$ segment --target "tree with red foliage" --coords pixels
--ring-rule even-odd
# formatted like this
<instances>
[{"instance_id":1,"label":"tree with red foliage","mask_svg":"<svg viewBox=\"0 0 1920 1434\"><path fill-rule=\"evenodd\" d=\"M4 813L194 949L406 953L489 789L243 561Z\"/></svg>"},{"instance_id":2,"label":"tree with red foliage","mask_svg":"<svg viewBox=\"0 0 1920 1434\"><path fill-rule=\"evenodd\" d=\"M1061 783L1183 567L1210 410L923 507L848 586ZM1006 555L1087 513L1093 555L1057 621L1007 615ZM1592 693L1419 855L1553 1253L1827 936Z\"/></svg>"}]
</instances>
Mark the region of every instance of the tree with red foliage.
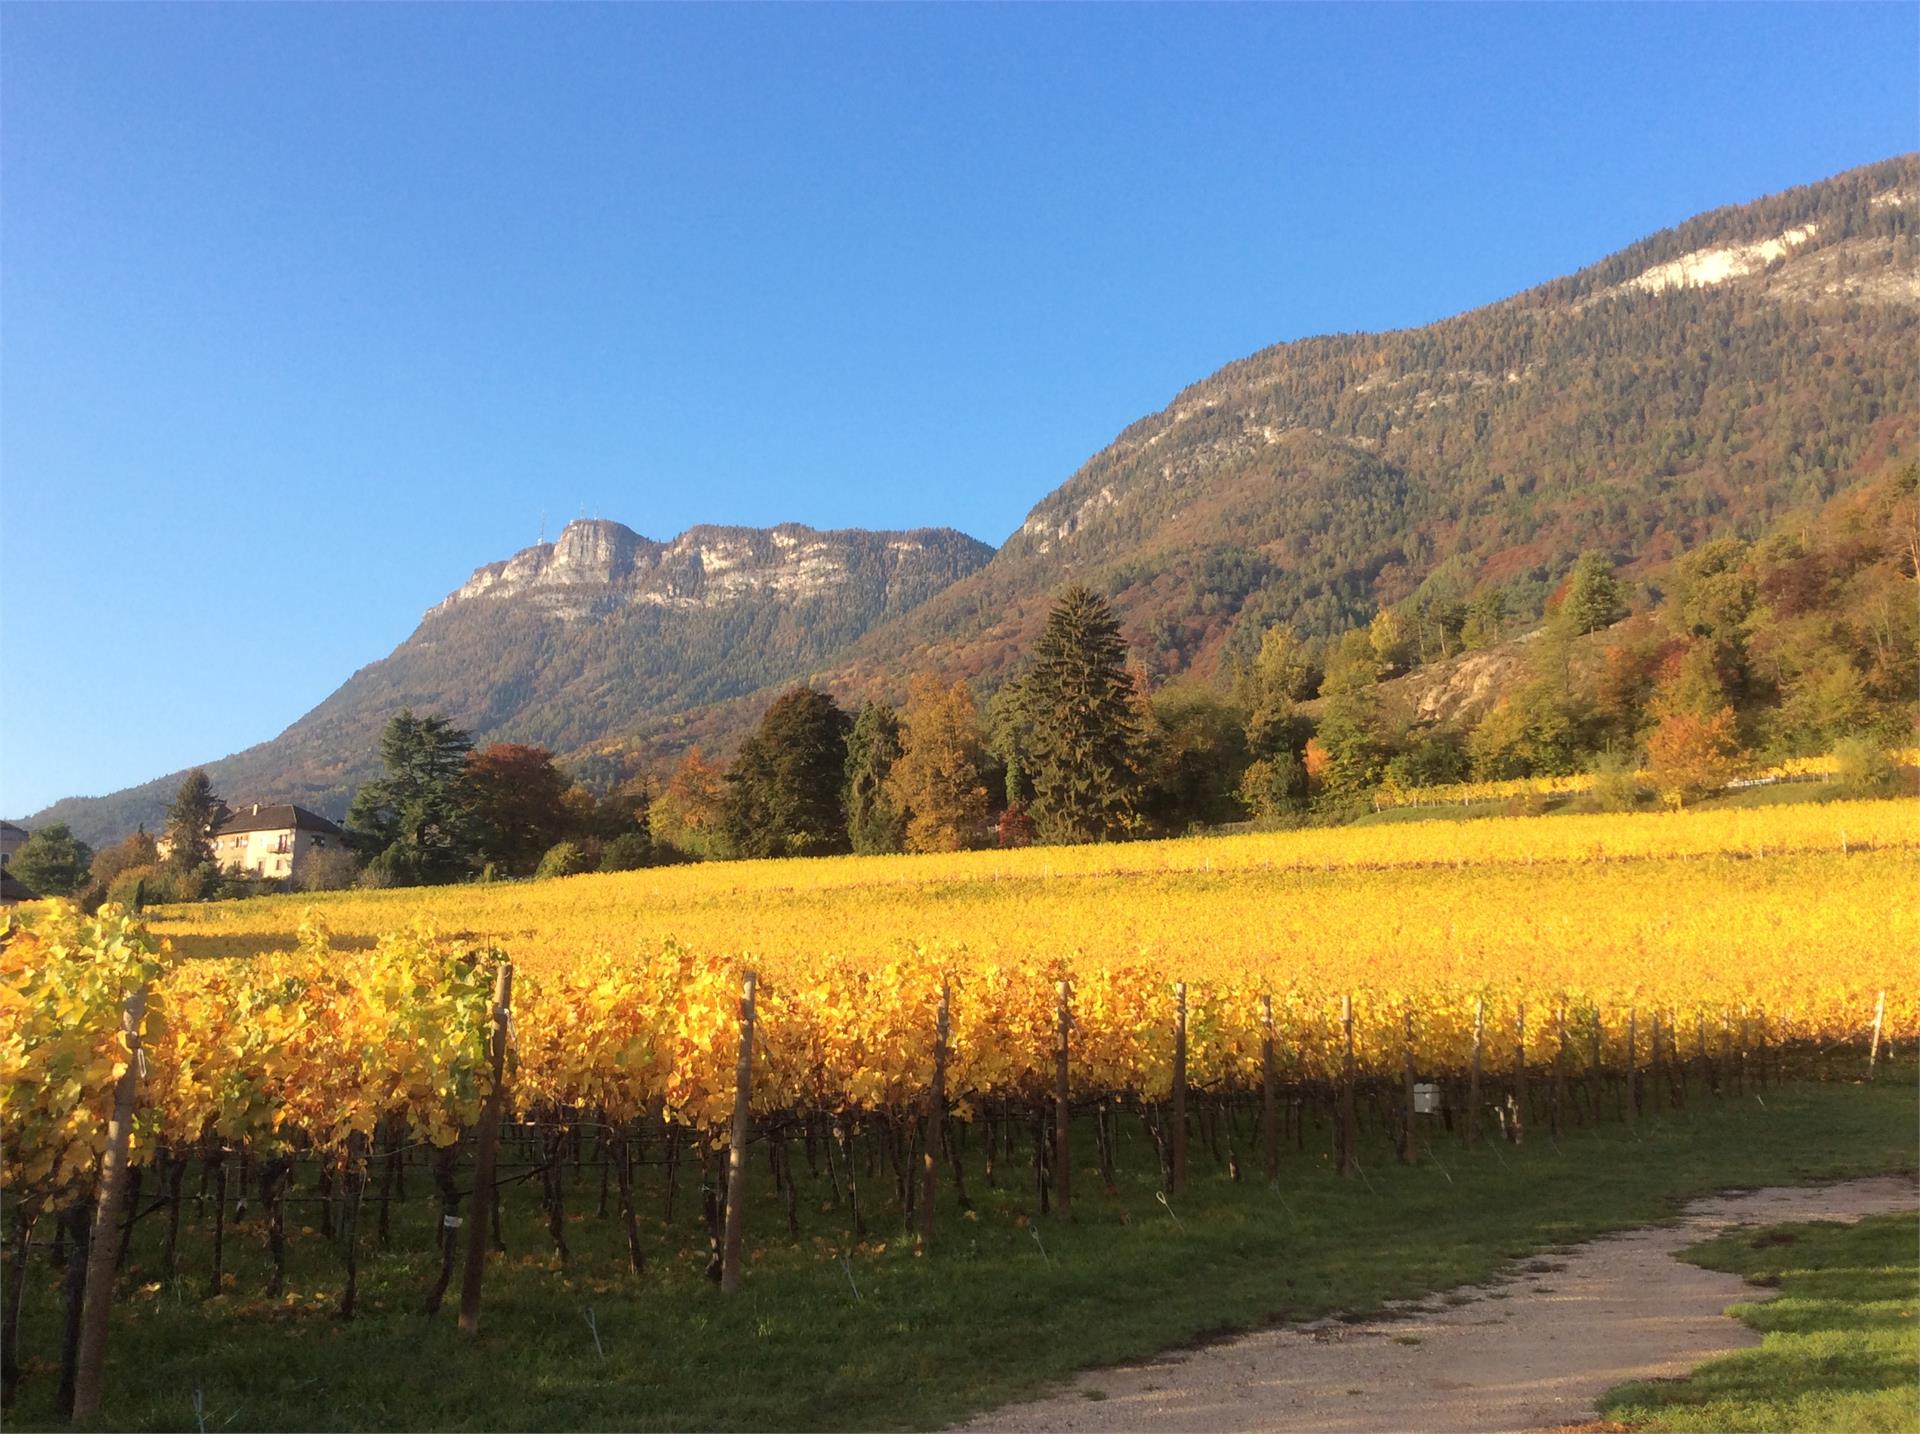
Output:
<instances>
[{"instance_id":1,"label":"tree with red foliage","mask_svg":"<svg viewBox=\"0 0 1920 1434\"><path fill-rule=\"evenodd\" d=\"M1745 756L1735 730L1735 713L1730 705L1707 717L1681 708L1666 709L1648 739L1647 777L1664 803L1676 809L1687 802L1719 790L1739 776Z\"/></svg>"},{"instance_id":2,"label":"tree with red foliage","mask_svg":"<svg viewBox=\"0 0 1920 1434\"><path fill-rule=\"evenodd\" d=\"M531 873L545 851L566 833L569 815L567 804L568 778L554 765L552 753L543 747L513 743L496 743L470 754L467 766L470 810L475 822L480 857L513 875Z\"/></svg>"}]
</instances>

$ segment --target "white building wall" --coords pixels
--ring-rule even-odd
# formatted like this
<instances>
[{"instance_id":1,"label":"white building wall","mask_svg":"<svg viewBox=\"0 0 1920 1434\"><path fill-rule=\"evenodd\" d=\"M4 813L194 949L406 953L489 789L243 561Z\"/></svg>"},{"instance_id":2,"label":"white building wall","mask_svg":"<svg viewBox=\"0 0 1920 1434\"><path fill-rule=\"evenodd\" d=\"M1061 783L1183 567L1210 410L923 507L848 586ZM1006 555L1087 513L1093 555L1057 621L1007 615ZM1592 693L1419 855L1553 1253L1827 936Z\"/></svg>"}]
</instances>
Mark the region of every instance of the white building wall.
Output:
<instances>
[{"instance_id":1,"label":"white building wall","mask_svg":"<svg viewBox=\"0 0 1920 1434\"><path fill-rule=\"evenodd\" d=\"M339 837L297 829L280 829L238 833L216 837L214 845L215 861L223 870L283 879L298 875L315 851L343 845Z\"/></svg>"}]
</instances>

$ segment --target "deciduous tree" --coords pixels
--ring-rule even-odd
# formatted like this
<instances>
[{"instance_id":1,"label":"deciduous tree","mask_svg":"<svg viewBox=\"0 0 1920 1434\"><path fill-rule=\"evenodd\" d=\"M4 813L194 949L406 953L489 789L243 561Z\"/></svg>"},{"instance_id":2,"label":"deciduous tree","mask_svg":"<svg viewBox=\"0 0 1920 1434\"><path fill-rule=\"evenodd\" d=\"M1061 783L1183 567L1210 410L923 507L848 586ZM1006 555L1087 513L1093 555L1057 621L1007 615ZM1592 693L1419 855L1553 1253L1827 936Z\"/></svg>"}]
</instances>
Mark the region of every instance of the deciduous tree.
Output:
<instances>
[{"instance_id":1,"label":"deciduous tree","mask_svg":"<svg viewBox=\"0 0 1920 1434\"><path fill-rule=\"evenodd\" d=\"M1745 757L1736 734L1735 713L1731 707L1724 707L1708 718L1686 710L1667 710L1648 738L1647 776L1656 793L1668 806L1676 808L1720 789L1739 775Z\"/></svg>"},{"instance_id":2,"label":"deciduous tree","mask_svg":"<svg viewBox=\"0 0 1920 1434\"><path fill-rule=\"evenodd\" d=\"M465 782L478 857L518 876L532 871L545 851L559 841L569 827L568 778L554 764L552 753L543 747L513 743L495 743L469 754Z\"/></svg>"},{"instance_id":3,"label":"deciduous tree","mask_svg":"<svg viewBox=\"0 0 1920 1434\"><path fill-rule=\"evenodd\" d=\"M1193 826L1232 822L1244 816L1239 799L1240 780L1249 760L1241 713L1218 694L1196 684L1181 684L1155 693L1149 708L1151 766L1145 804L1157 828L1177 834Z\"/></svg>"},{"instance_id":4,"label":"deciduous tree","mask_svg":"<svg viewBox=\"0 0 1920 1434\"><path fill-rule=\"evenodd\" d=\"M65 823L54 823L33 831L11 859L8 868L14 877L37 895L43 897L63 897L73 895L87 878L92 852L86 844L77 840Z\"/></svg>"},{"instance_id":5,"label":"deciduous tree","mask_svg":"<svg viewBox=\"0 0 1920 1434\"><path fill-rule=\"evenodd\" d=\"M662 792L649 804L647 821L654 848L668 860L683 858L716 859L729 855L725 831L726 781L724 770L706 759L697 744L684 755Z\"/></svg>"},{"instance_id":6,"label":"deciduous tree","mask_svg":"<svg viewBox=\"0 0 1920 1434\"><path fill-rule=\"evenodd\" d=\"M986 828L988 813L988 793L980 775L983 753L978 712L965 682L944 685L932 675L922 673L913 678L902 723L901 754L893 766L886 790L894 808L906 813L905 841L908 851L924 852L962 850L975 844Z\"/></svg>"},{"instance_id":7,"label":"deciduous tree","mask_svg":"<svg viewBox=\"0 0 1920 1434\"><path fill-rule=\"evenodd\" d=\"M1255 759L1269 759L1285 754L1297 757L1311 728L1299 715L1295 704L1307 697L1319 677L1308 651L1290 626L1274 625L1262 635L1261 646L1251 665L1235 681L1235 697L1245 716L1245 734L1248 751Z\"/></svg>"}]
</instances>

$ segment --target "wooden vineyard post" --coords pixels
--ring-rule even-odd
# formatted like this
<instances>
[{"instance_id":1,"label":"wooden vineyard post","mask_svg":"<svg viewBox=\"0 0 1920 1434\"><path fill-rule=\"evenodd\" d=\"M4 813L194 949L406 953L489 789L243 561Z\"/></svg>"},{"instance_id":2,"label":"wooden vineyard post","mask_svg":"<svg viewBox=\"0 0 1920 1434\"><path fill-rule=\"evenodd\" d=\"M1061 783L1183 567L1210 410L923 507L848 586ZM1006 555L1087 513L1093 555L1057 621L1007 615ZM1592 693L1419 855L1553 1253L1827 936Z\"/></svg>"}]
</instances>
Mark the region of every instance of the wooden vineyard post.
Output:
<instances>
[{"instance_id":1,"label":"wooden vineyard post","mask_svg":"<svg viewBox=\"0 0 1920 1434\"><path fill-rule=\"evenodd\" d=\"M1677 1010L1670 1008L1668 1014L1666 1055L1669 1091L1674 1109L1684 1109L1686 1102L1685 1059L1682 1047L1683 1037L1679 1024Z\"/></svg>"},{"instance_id":2,"label":"wooden vineyard post","mask_svg":"<svg viewBox=\"0 0 1920 1434\"><path fill-rule=\"evenodd\" d=\"M938 1163L941 1155L946 1107L946 1067L950 1029L950 986L943 982L935 1034L933 1074L927 1097L925 1141L918 1212L918 1245L923 1254L930 1252L938 1181ZM954 1170L959 1171L957 1150ZM963 1203L966 1194L961 1186Z\"/></svg>"},{"instance_id":3,"label":"wooden vineyard post","mask_svg":"<svg viewBox=\"0 0 1920 1434\"><path fill-rule=\"evenodd\" d=\"M1884 1020L1885 1000L1885 993L1882 989L1878 994L1872 1023L1868 1077L1870 1081L1876 1078L1878 1055L1881 1043Z\"/></svg>"},{"instance_id":4,"label":"wooden vineyard post","mask_svg":"<svg viewBox=\"0 0 1920 1434\"><path fill-rule=\"evenodd\" d=\"M1338 1172L1343 1176L1350 1176L1357 1169L1355 1102L1355 1060L1353 1003L1350 994L1342 996L1342 1019L1344 1030L1344 1050L1339 1112L1339 1149Z\"/></svg>"},{"instance_id":5,"label":"wooden vineyard post","mask_svg":"<svg viewBox=\"0 0 1920 1434\"><path fill-rule=\"evenodd\" d=\"M1068 981L1062 980L1057 985L1057 1039L1055 1085L1054 1175L1054 1214L1063 1219L1071 1217L1070 1089L1069 1082L1069 1036L1071 1028L1070 989Z\"/></svg>"},{"instance_id":6,"label":"wooden vineyard post","mask_svg":"<svg viewBox=\"0 0 1920 1434\"><path fill-rule=\"evenodd\" d=\"M618 1133L612 1144L610 1154L614 1164L618 1190L619 1210L631 1267L636 1276L644 1272L644 1260L638 1235L634 1204L632 1156L628 1134L628 1123L624 1120L616 1126Z\"/></svg>"},{"instance_id":7,"label":"wooden vineyard post","mask_svg":"<svg viewBox=\"0 0 1920 1434\"><path fill-rule=\"evenodd\" d=\"M1637 1037L1637 1008L1629 1008L1625 1065L1625 1088L1624 1111L1625 1119L1630 1123L1637 1123L1638 1112L1637 1063L1636 1041Z\"/></svg>"},{"instance_id":8,"label":"wooden vineyard post","mask_svg":"<svg viewBox=\"0 0 1920 1434\"><path fill-rule=\"evenodd\" d=\"M1596 1006L1593 1013L1593 1023L1590 1035L1590 1060L1584 1083L1589 1111L1593 1123L1597 1125L1600 1120L1601 1091L1604 1043L1604 1019L1600 1008Z\"/></svg>"},{"instance_id":9,"label":"wooden vineyard post","mask_svg":"<svg viewBox=\"0 0 1920 1434\"><path fill-rule=\"evenodd\" d=\"M1176 1011L1174 1058L1172 1082L1172 1149L1170 1171L1171 1194L1183 1194L1186 1187L1187 1146L1186 1102L1187 1088L1187 988L1185 982L1175 983Z\"/></svg>"},{"instance_id":10,"label":"wooden vineyard post","mask_svg":"<svg viewBox=\"0 0 1920 1434\"><path fill-rule=\"evenodd\" d=\"M1743 1006L1738 1027L1737 1059L1734 1076L1736 1095L1745 1096L1747 1083L1749 1048L1748 1040L1749 1032L1749 1018L1747 1009Z\"/></svg>"},{"instance_id":11,"label":"wooden vineyard post","mask_svg":"<svg viewBox=\"0 0 1920 1434\"><path fill-rule=\"evenodd\" d=\"M1650 1044L1647 1082L1651 1092L1648 1097L1649 1106L1657 1110L1661 1100L1661 1082L1663 1073L1661 1063L1661 1033L1659 1013L1657 1008L1650 1013Z\"/></svg>"},{"instance_id":12,"label":"wooden vineyard post","mask_svg":"<svg viewBox=\"0 0 1920 1434\"><path fill-rule=\"evenodd\" d=\"M1403 1093L1404 1107L1402 1136L1399 1153L1401 1164L1413 1164L1417 1162L1414 1038L1414 1021L1411 1007L1404 1015L1403 1072Z\"/></svg>"},{"instance_id":13,"label":"wooden vineyard post","mask_svg":"<svg viewBox=\"0 0 1920 1434\"><path fill-rule=\"evenodd\" d=\"M1465 1140L1469 1150L1476 1146L1479 1138L1480 1094L1484 1041L1485 998L1481 996L1476 1001L1473 1043L1468 1085L1465 1130Z\"/></svg>"},{"instance_id":14,"label":"wooden vineyard post","mask_svg":"<svg viewBox=\"0 0 1920 1434\"><path fill-rule=\"evenodd\" d=\"M1696 1040L1703 1094L1720 1094L1721 1075L1715 1066L1708 1044L1703 1010L1696 1010Z\"/></svg>"},{"instance_id":15,"label":"wooden vineyard post","mask_svg":"<svg viewBox=\"0 0 1920 1434\"><path fill-rule=\"evenodd\" d=\"M721 1288L723 1292L735 1292L740 1284L748 1151L751 1135L751 1071L755 1016L756 973L750 970L744 974L740 1013L739 1053L736 1074L736 1090L728 1165L721 1264Z\"/></svg>"},{"instance_id":16,"label":"wooden vineyard post","mask_svg":"<svg viewBox=\"0 0 1920 1434\"><path fill-rule=\"evenodd\" d=\"M476 1166L464 1262L458 1325L467 1334L477 1334L482 1280L488 1242L488 1224L493 1206L491 1198L504 1094L503 1087L511 1004L512 962L503 962L497 976L492 1010L491 1061L492 1085L482 1109L476 1137Z\"/></svg>"},{"instance_id":17,"label":"wooden vineyard post","mask_svg":"<svg viewBox=\"0 0 1920 1434\"><path fill-rule=\"evenodd\" d=\"M1262 994L1262 1124L1265 1176L1270 1184L1278 1181L1278 1138L1276 1103L1275 1040L1271 994Z\"/></svg>"},{"instance_id":18,"label":"wooden vineyard post","mask_svg":"<svg viewBox=\"0 0 1920 1434\"><path fill-rule=\"evenodd\" d=\"M1516 1047L1514 1073L1514 1087L1509 1138L1512 1143L1520 1144L1524 1137L1528 1094L1525 1043L1525 1011L1524 1002L1517 1006L1516 1027Z\"/></svg>"},{"instance_id":19,"label":"wooden vineyard post","mask_svg":"<svg viewBox=\"0 0 1920 1434\"><path fill-rule=\"evenodd\" d=\"M341 1233L345 1256L346 1277L338 1312L340 1319L352 1319L357 1304L359 1215L364 1193L367 1136L355 1129L349 1134L344 1154L345 1162L343 1183L344 1193Z\"/></svg>"},{"instance_id":20,"label":"wooden vineyard post","mask_svg":"<svg viewBox=\"0 0 1920 1434\"><path fill-rule=\"evenodd\" d=\"M75 1364L72 1413L73 1422L89 1421L98 1415L102 1391L108 1326L120 1242L119 1229L127 1182L130 1135L141 1061L140 1027L145 1015L148 996L147 983L143 981L123 1007L123 1027L127 1065L117 1081L99 1182L99 1192L87 1252L80 1328Z\"/></svg>"},{"instance_id":21,"label":"wooden vineyard post","mask_svg":"<svg viewBox=\"0 0 1920 1434\"><path fill-rule=\"evenodd\" d=\"M1567 1087L1566 1076L1567 1032L1565 1007L1562 1003L1556 1010L1556 1029L1557 1039L1553 1066L1550 1115L1552 1136L1557 1140L1565 1131Z\"/></svg>"}]
</instances>

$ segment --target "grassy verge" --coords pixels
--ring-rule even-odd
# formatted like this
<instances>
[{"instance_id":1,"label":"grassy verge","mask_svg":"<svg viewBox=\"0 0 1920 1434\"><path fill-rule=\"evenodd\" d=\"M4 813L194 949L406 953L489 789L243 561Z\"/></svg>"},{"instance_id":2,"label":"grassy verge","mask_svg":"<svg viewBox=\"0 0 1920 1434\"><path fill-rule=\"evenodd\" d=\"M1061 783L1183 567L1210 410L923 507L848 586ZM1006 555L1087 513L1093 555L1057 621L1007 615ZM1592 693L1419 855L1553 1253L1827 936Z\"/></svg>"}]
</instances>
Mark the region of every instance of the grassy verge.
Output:
<instances>
[{"instance_id":1,"label":"grassy verge","mask_svg":"<svg viewBox=\"0 0 1920 1434\"><path fill-rule=\"evenodd\" d=\"M1628 1385L1609 1393L1600 1404L1604 1415L1637 1428L1696 1431L1910 1431L1920 1427L1920 1301L1915 1298L1920 1276L1915 1220L1911 1213L1868 1219L1853 1226L1813 1222L1729 1233L1683 1252L1682 1257L1709 1269L1742 1275L1755 1284L1778 1288L1777 1298L1733 1307L1731 1312L1764 1335L1762 1346L1709 1362L1683 1380Z\"/></svg>"},{"instance_id":2,"label":"grassy verge","mask_svg":"<svg viewBox=\"0 0 1920 1434\"><path fill-rule=\"evenodd\" d=\"M1308 1122L1304 1150L1287 1150L1278 1188L1232 1179L1196 1145L1193 1190L1168 1208L1157 1201L1153 1147L1136 1119L1121 1121L1119 1194L1100 1195L1090 1132L1078 1132L1075 1220L1033 1219L1028 1172L1011 1162L988 1187L975 1135L969 1179L978 1210L964 1218L944 1189L935 1255L917 1259L902 1234L887 1170L861 1187L873 1233L855 1244L825 1182L800 1169L802 1234L790 1239L762 1159L754 1162L747 1282L731 1299L704 1281L697 1176L684 1173L670 1227L655 1168L642 1203L647 1273L630 1273L617 1219L597 1215L598 1185L589 1167L568 1188L570 1260L563 1269L550 1251L533 1182L508 1189L505 1255L490 1264L481 1336L461 1339L447 1310L431 1321L417 1311L435 1269L426 1178L416 1169L382 1249L365 1214L360 1316L344 1323L330 1313L341 1283L341 1252L310 1230L312 1205L290 1209L290 1295L265 1301L265 1237L257 1211L227 1228L227 1287L207 1297L211 1220L187 1218L177 1280L156 1277L162 1214L139 1225L113 1327L104 1423L115 1428L195 1429L197 1400L207 1428L871 1428L936 1426L1034 1391L1082 1366L1131 1359L1214 1332L1351 1309L1489 1277L1512 1259L1669 1214L1679 1202L1720 1188L1801 1182L1915 1166L1910 1089L1798 1086L1694 1107L1631 1130L1614 1122L1469 1154L1443 1137L1418 1167L1397 1167L1383 1139L1365 1154L1362 1179L1338 1180L1324 1159L1327 1131ZM38 1249L22 1311L27 1371L9 1425L44 1428L52 1417L60 1313L55 1272Z\"/></svg>"}]
</instances>

